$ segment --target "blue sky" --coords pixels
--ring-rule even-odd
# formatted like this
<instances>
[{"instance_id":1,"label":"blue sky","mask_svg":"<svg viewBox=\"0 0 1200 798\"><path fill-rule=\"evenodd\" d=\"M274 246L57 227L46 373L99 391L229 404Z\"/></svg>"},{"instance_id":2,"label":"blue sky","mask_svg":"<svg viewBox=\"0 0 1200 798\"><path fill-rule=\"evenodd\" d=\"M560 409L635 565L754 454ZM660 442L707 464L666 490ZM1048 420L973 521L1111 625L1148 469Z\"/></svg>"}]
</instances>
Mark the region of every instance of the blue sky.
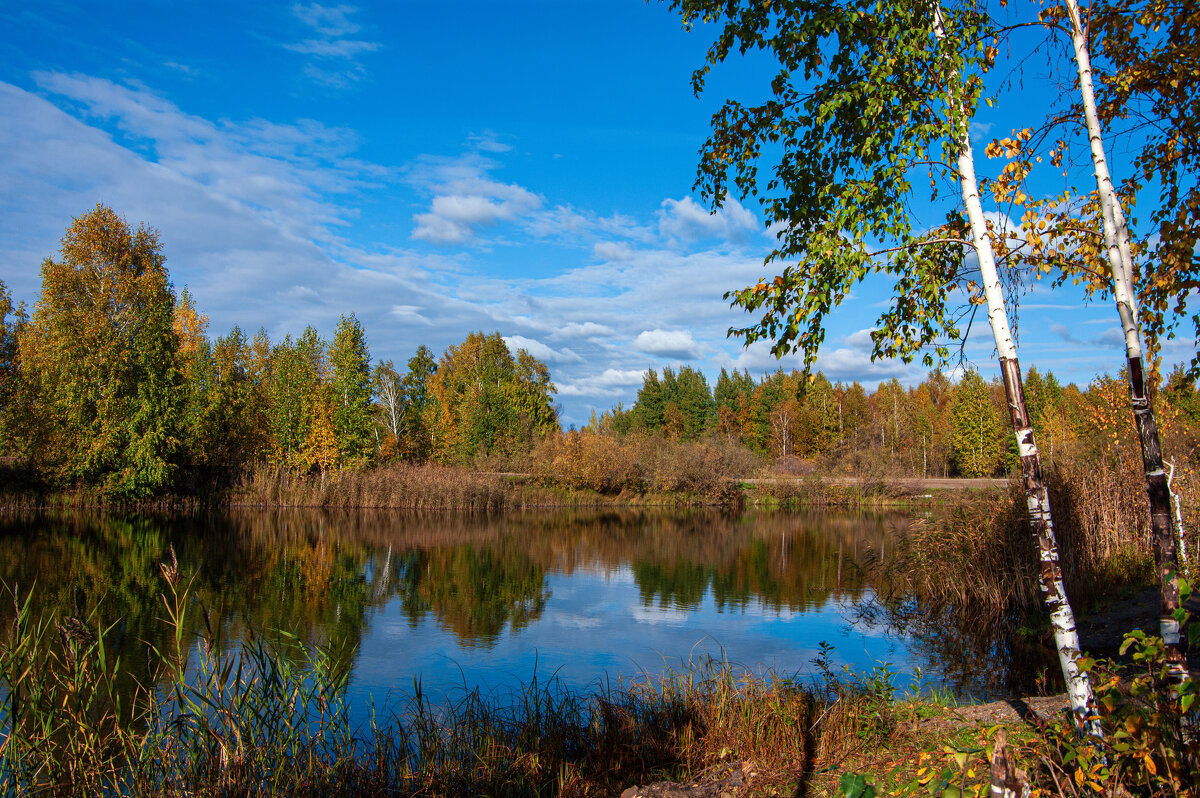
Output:
<instances>
[{"instance_id":1,"label":"blue sky","mask_svg":"<svg viewBox=\"0 0 1200 798\"><path fill-rule=\"evenodd\" d=\"M69 220L99 202L159 229L175 287L188 286L217 336L236 323L249 331L264 325L274 341L311 324L328 337L341 313L356 312L367 331L373 357L404 362L421 343L439 353L474 330L496 331L550 364L566 425L585 423L591 410L632 402L646 368L690 362L714 379L721 367L749 368L754 375L799 361L776 362L762 346L744 350L725 330L745 320L721 295L757 280L770 244L755 206L732 203L711 217L690 190L711 113L725 96L757 96L765 66L753 59L717 70L701 100L690 95L690 75L709 43L703 32L686 33L664 5L634 0L539 2L398 2L356 6L301 3L45 2L0 6L0 275L19 300L36 301L40 260L53 253ZM1081 383L1122 362L1114 312L1105 304L1083 307L1077 295L1034 287L1021 304L1021 360ZM919 382L923 367L869 360L869 329L888 299L887 287L867 284L834 315L818 367L834 380ZM995 374L991 341L981 315L965 353L987 375ZM1187 339L1166 349L1167 363L1189 358L1195 343ZM981 136L1011 127L986 116L978 120ZM1022 97L1040 91L1031 78Z\"/></svg>"}]
</instances>

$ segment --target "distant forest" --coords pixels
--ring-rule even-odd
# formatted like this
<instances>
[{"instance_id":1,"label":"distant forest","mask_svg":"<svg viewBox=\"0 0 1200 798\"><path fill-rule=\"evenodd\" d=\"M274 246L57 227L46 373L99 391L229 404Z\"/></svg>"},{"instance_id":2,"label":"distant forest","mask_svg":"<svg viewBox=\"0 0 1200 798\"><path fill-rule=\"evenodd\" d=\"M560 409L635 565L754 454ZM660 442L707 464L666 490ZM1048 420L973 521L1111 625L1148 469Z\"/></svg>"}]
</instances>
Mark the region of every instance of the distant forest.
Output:
<instances>
[{"instance_id":1,"label":"distant forest","mask_svg":"<svg viewBox=\"0 0 1200 798\"><path fill-rule=\"evenodd\" d=\"M1004 475L1016 462L1001 385L967 370L956 383L937 370L911 389L892 379L869 390L857 382L833 384L821 374L779 371L756 380L747 372L722 372L713 386L692 366L648 371L632 407L617 406L591 419L585 429L564 431L559 426L550 369L523 349L512 353L498 333L473 332L438 358L422 345L401 369L389 360L372 363L366 333L353 313L342 317L328 342L310 326L298 337L272 342L262 328L250 337L238 327L212 340L207 321L186 290L174 295L156 232L144 226L133 229L110 208L99 206L74 220L63 239L60 258L43 261L41 294L31 314L16 306L0 281L0 453L39 472L54 487L84 487L120 497L145 498L176 489L191 472L269 464L323 472L402 460L541 472L565 452L594 451L596 438L660 437L666 440L734 444L783 471L966 477ZM1024 386L1044 457L1120 457L1118 445L1133 438L1123 381L1103 376L1082 390L1030 368ZM1160 427L1190 470L1200 438L1200 396L1178 367L1155 394Z\"/></svg>"}]
</instances>

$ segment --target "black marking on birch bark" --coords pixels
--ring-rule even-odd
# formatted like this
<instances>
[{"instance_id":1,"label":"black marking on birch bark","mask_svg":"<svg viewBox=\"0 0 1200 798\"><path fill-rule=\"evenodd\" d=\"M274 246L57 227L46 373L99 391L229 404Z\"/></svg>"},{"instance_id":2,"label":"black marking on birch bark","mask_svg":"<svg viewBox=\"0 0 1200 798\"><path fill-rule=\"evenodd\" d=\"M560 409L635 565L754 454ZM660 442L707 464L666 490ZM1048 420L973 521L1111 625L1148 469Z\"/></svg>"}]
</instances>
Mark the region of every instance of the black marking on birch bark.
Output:
<instances>
[{"instance_id":1,"label":"black marking on birch bark","mask_svg":"<svg viewBox=\"0 0 1200 798\"><path fill-rule=\"evenodd\" d=\"M1156 568L1160 589L1160 631L1165 639L1169 630L1178 630L1173 616L1180 605L1180 591L1176 572L1177 548L1170 517L1171 511L1170 497L1153 407L1147 392L1142 357L1128 357L1131 401L1143 462L1149 506ZM1181 681L1186 675L1185 658L1178 644L1172 641L1165 641L1168 672L1175 681Z\"/></svg>"},{"instance_id":2,"label":"black marking on birch bark","mask_svg":"<svg viewBox=\"0 0 1200 798\"><path fill-rule=\"evenodd\" d=\"M1048 495L1044 482L1040 459L1033 430L1029 423L1019 364L1016 358L1001 358L1001 370L1011 418L1020 456L1029 524L1038 544L1039 556L1039 586L1053 628L1061 666L1078 728L1081 733L1094 733L1099 730L1094 721L1090 721L1093 694L1087 674L1081 672L1076 661L1080 653L1073 612L1064 588Z\"/></svg>"}]
</instances>

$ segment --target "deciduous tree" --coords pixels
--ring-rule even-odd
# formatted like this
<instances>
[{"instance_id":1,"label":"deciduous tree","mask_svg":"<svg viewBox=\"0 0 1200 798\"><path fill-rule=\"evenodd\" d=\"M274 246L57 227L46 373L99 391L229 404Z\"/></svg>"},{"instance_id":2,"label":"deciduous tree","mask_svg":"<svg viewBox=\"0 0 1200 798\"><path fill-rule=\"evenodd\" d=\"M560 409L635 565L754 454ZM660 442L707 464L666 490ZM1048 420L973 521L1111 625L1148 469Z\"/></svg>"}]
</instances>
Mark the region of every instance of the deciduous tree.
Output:
<instances>
[{"instance_id":1,"label":"deciduous tree","mask_svg":"<svg viewBox=\"0 0 1200 798\"><path fill-rule=\"evenodd\" d=\"M181 410L184 398L179 365L179 341L172 328L174 301L157 233L144 225L133 229L108 206L101 205L74 220L61 241L60 260L48 258L42 263L42 290L26 334L21 336L20 356L37 416L28 427L33 457L64 481L96 485L118 496L145 497L169 487L176 474L181 440Z\"/></svg>"}]
</instances>

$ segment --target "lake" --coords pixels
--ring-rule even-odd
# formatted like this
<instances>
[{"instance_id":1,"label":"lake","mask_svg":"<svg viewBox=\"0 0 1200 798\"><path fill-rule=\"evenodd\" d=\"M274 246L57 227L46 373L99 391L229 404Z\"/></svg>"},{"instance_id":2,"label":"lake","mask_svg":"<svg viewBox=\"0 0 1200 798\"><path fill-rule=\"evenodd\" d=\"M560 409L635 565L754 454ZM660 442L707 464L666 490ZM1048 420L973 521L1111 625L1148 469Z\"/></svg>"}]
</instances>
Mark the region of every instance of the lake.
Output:
<instances>
[{"instance_id":1,"label":"lake","mask_svg":"<svg viewBox=\"0 0 1200 798\"><path fill-rule=\"evenodd\" d=\"M914 668L923 668L925 686L945 686L960 695L985 696L996 688L985 667L971 666L926 623L917 634L900 633L888 608L907 605L871 578L868 565L909 521L901 514L617 510L554 510L487 515L358 511L330 512L293 509L179 516L52 514L4 517L0 522L0 579L23 596L32 588L39 610L55 609L112 626L107 638L135 678L143 678L172 639L163 614L161 563L174 556L190 585L189 641L208 627L219 646L235 646L252 634L275 638L281 630L311 645L329 646L351 671L350 696L357 710L409 696L418 680L425 695L439 701L464 688L494 692L552 676L571 689L642 678L707 657L721 658L752 671L808 676L824 641L832 646L829 666L864 673L886 661L908 688ZM0 598L0 630L10 630L14 602Z\"/></svg>"}]
</instances>

